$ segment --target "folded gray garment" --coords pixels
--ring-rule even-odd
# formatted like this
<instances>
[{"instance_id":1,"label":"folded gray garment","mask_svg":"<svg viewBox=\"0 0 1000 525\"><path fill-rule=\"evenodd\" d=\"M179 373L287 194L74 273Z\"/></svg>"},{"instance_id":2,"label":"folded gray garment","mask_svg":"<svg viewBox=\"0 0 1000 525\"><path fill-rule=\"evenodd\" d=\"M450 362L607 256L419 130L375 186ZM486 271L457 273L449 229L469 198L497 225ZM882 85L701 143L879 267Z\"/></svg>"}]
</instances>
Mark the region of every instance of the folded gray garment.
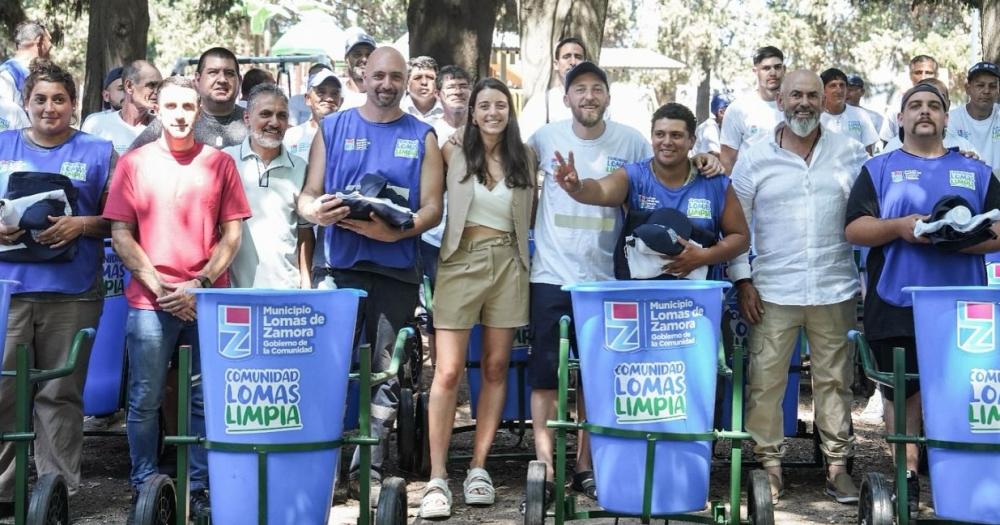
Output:
<instances>
[{"instance_id":1,"label":"folded gray garment","mask_svg":"<svg viewBox=\"0 0 1000 525\"><path fill-rule=\"evenodd\" d=\"M995 222L1000 219L1000 210L995 209L973 216L968 208L964 206L956 206L948 211L942 219L928 223L922 220L918 220L915 224L914 229L914 236L920 236L930 234L936 232L945 227L950 227L957 232L962 233L966 233L975 229L985 222Z\"/></svg>"}]
</instances>

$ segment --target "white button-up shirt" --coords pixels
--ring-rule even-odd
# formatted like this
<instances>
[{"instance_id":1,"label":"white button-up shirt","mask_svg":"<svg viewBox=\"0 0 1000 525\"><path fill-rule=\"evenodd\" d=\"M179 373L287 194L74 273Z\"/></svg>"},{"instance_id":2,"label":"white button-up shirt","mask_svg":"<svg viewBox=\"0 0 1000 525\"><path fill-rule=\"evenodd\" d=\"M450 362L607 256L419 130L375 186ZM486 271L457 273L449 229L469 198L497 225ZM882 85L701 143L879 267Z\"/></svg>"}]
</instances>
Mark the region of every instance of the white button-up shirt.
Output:
<instances>
[{"instance_id":1,"label":"white button-up shirt","mask_svg":"<svg viewBox=\"0 0 1000 525\"><path fill-rule=\"evenodd\" d=\"M782 305L826 305L849 300L860 292L859 279L850 245L845 238L845 213L850 190L867 156L862 145L848 136L822 129L809 165L798 155L779 147L773 131L768 134L769 139L756 142L740 155L732 173L732 185L752 229L756 254L752 267L752 279L763 301ZM728 275L735 280L751 277L747 253L733 259Z\"/></svg>"}]
</instances>

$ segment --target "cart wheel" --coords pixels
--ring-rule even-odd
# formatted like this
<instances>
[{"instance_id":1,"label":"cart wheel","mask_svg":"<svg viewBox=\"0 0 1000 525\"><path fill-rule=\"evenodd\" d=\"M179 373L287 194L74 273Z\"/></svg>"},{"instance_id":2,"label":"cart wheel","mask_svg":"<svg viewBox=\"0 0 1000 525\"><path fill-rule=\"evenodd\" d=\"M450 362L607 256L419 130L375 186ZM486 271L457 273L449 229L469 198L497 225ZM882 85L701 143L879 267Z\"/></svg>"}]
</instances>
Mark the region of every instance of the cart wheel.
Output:
<instances>
[{"instance_id":1,"label":"cart wheel","mask_svg":"<svg viewBox=\"0 0 1000 525\"><path fill-rule=\"evenodd\" d=\"M58 474L46 474L37 481L31 495L26 522L30 525L69 525L68 491L62 476Z\"/></svg>"},{"instance_id":2,"label":"cart wheel","mask_svg":"<svg viewBox=\"0 0 1000 525\"><path fill-rule=\"evenodd\" d=\"M869 472L864 476L860 491L857 525L893 525L893 517L892 492L886 479L881 473Z\"/></svg>"},{"instance_id":3,"label":"cart wheel","mask_svg":"<svg viewBox=\"0 0 1000 525\"><path fill-rule=\"evenodd\" d=\"M142 485L135 508L131 523L138 525L173 525L176 521L176 494L173 482L168 476L161 474L156 474L145 481Z\"/></svg>"},{"instance_id":4,"label":"cart wheel","mask_svg":"<svg viewBox=\"0 0 1000 525\"><path fill-rule=\"evenodd\" d=\"M546 470L545 463L540 461L531 461L528 468L525 492L525 502L524 525L543 525L545 518L545 492Z\"/></svg>"},{"instance_id":5,"label":"cart wheel","mask_svg":"<svg viewBox=\"0 0 1000 525\"><path fill-rule=\"evenodd\" d=\"M750 472L747 484L747 512L750 525L774 525L774 509L770 491L770 486L766 470L754 470Z\"/></svg>"},{"instance_id":6,"label":"cart wheel","mask_svg":"<svg viewBox=\"0 0 1000 525\"><path fill-rule=\"evenodd\" d=\"M375 525L404 525L407 521L407 495L406 484L403 479L396 477L392 477L383 481L380 494L378 501L374 522Z\"/></svg>"},{"instance_id":7,"label":"cart wheel","mask_svg":"<svg viewBox=\"0 0 1000 525\"><path fill-rule=\"evenodd\" d=\"M414 407L414 397L411 389L404 387L401 391L397 419L397 447L399 468L405 471L412 471L414 467L414 453L417 441L416 418Z\"/></svg>"},{"instance_id":8,"label":"cart wheel","mask_svg":"<svg viewBox=\"0 0 1000 525\"><path fill-rule=\"evenodd\" d=\"M423 362L423 341L419 326L412 325L415 335L407 340L405 344L406 371L404 375L408 376L406 381L403 385L408 387L412 390L419 391Z\"/></svg>"},{"instance_id":9,"label":"cart wheel","mask_svg":"<svg viewBox=\"0 0 1000 525\"><path fill-rule=\"evenodd\" d=\"M421 392L418 397L416 407L416 418L420 447L416 452L414 456L414 468L419 475L426 476L430 474L429 428L428 403L429 394L425 392Z\"/></svg>"}]
</instances>

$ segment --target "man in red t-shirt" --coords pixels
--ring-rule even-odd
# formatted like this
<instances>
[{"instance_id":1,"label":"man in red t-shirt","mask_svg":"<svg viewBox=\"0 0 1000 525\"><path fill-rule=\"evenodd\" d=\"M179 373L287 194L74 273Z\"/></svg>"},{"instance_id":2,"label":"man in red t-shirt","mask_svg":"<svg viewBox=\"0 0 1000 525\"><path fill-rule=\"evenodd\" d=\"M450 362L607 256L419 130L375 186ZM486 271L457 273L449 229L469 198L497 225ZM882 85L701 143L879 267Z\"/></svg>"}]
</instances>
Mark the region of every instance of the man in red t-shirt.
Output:
<instances>
[{"instance_id":1,"label":"man in red t-shirt","mask_svg":"<svg viewBox=\"0 0 1000 525\"><path fill-rule=\"evenodd\" d=\"M199 374L198 341L194 296L186 291L191 288L228 287L227 270L240 244L242 221L252 215L233 158L218 150L196 142L191 129L199 110L199 97L192 80L172 76L162 82L158 91L158 113L165 129L161 138L120 157L103 215L112 222L113 247L133 276L125 292L130 307L126 328L129 369L129 378L127 431L132 465L130 480L133 486L133 512L140 485L157 471L158 415L169 362L177 346L186 344L194 347L193 373ZM191 511L194 516L208 512L207 466L204 448L194 447L191 458ZM204 434L204 416L201 386L191 387L192 431L196 436Z\"/></svg>"}]
</instances>

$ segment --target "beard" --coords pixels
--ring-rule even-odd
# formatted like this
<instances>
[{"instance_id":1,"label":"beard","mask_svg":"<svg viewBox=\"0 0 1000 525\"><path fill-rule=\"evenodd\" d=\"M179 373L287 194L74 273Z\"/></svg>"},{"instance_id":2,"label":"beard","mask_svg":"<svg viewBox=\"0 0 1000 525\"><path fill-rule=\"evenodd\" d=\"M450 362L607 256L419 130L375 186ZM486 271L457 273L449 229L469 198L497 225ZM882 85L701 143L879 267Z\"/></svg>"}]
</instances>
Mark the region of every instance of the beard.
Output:
<instances>
[{"instance_id":1,"label":"beard","mask_svg":"<svg viewBox=\"0 0 1000 525\"><path fill-rule=\"evenodd\" d=\"M385 108L394 106L399 104L401 98L398 90L376 90L374 100L375 105L378 107ZM390 95L392 96L391 100L386 100L380 95Z\"/></svg>"},{"instance_id":2,"label":"beard","mask_svg":"<svg viewBox=\"0 0 1000 525\"><path fill-rule=\"evenodd\" d=\"M588 128L594 127L603 121L604 114L607 108L606 106L598 111L581 109L576 107L572 108L571 112L575 120L585 127Z\"/></svg>"},{"instance_id":3,"label":"beard","mask_svg":"<svg viewBox=\"0 0 1000 525\"><path fill-rule=\"evenodd\" d=\"M812 117L803 118L786 115L786 123L789 129L796 135L800 137L806 137L816 129L820 123L820 115L815 113Z\"/></svg>"},{"instance_id":4,"label":"beard","mask_svg":"<svg viewBox=\"0 0 1000 525\"><path fill-rule=\"evenodd\" d=\"M255 130L251 132L252 139L263 148L271 149L279 147L282 143L282 138L275 138L260 131Z\"/></svg>"}]
</instances>

